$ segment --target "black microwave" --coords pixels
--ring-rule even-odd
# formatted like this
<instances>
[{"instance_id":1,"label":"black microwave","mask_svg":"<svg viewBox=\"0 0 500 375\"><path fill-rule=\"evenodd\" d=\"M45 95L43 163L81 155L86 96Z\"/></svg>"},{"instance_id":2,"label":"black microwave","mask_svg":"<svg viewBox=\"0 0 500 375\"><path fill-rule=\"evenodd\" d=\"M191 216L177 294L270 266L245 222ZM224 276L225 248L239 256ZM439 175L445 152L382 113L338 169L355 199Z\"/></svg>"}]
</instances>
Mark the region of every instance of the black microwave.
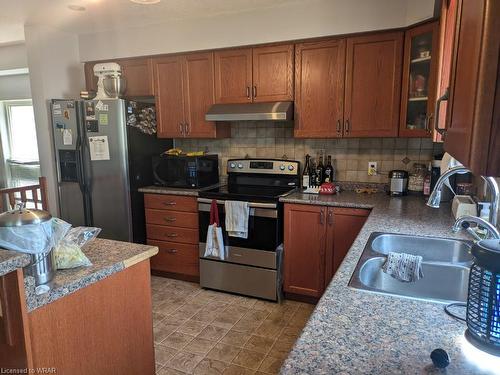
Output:
<instances>
[{"instance_id":1,"label":"black microwave","mask_svg":"<svg viewBox=\"0 0 500 375\"><path fill-rule=\"evenodd\" d=\"M218 155L190 156L182 155L178 156L162 154L163 155L153 157L153 172L155 180L155 184L168 187L189 188L201 188L217 184L219 181Z\"/></svg>"}]
</instances>

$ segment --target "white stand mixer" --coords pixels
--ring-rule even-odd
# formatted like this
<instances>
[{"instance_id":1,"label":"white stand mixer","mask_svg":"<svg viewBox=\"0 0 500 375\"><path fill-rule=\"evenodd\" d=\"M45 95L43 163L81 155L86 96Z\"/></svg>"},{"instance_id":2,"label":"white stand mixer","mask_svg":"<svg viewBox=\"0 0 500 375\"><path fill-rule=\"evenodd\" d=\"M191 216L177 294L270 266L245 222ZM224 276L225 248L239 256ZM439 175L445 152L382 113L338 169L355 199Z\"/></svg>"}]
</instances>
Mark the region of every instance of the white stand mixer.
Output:
<instances>
[{"instance_id":1,"label":"white stand mixer","mask_svg":"<svg viewBox=\"0 0 500 375\"><path fill-rule=\"evenodd\" d=\"M124 80L121 76L121 68L119 64L112 62L108 62L104 63L96 63L93 68L94 75L98 78L97 87L97 91L95 99L105 99L118 98L121 93L125 90L125 84ZM114 91L113 95L110 91L108 86L105 90L105 85L104 80L109 78L115 81L113 90Z\"/></svg>"}]
</instances>

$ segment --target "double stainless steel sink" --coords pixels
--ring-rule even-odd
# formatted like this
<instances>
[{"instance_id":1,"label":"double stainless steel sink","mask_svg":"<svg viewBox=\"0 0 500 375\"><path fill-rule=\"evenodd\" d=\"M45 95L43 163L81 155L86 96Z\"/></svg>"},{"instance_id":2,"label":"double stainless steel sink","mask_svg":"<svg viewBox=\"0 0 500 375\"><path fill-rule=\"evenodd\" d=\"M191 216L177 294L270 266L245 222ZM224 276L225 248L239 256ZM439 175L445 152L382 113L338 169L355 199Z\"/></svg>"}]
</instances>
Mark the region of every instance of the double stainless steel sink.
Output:
<instances>
[{"instance_id":1,"label":"double stainless steel sink","mask_svg":"<svg viewBox=\"0 0 500 375\"><path fill-rule=\"evenodd\" d=\"M470 251L472 246L472 242L463 240L433 237L414 236L410 235L375 232L371 234L349 283L351 287L377 293L397 295L404 297L442 303L465 302L467 298L469 271L473 258ZM382 271L382 267L389 252L404 253L422 256L423 278L415 282L409 283L399 281Z\"/></svg>"}]
</instances>

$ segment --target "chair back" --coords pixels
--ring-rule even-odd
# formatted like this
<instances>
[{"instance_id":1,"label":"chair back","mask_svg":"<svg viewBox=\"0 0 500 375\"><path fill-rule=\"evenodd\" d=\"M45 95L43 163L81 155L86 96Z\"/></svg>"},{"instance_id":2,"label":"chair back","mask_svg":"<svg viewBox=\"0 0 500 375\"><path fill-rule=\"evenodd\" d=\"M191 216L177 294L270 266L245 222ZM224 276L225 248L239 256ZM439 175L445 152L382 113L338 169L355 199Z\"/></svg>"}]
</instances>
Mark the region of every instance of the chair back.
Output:
<instances>
[{"instance_id":1,"label":"chair back","mask_svg":"<svg viewBox=\"0 0 500 375\"><path fill-rule=\"evenodd\" d=\"M49 211L47 195L47 186L46 177L39 177L39 184L10 188L0 189L0 212L7 211L16 208L17 203L24 203L25 206L29 208L41 209L47 211Z\"/></svg>"}]
</instances>

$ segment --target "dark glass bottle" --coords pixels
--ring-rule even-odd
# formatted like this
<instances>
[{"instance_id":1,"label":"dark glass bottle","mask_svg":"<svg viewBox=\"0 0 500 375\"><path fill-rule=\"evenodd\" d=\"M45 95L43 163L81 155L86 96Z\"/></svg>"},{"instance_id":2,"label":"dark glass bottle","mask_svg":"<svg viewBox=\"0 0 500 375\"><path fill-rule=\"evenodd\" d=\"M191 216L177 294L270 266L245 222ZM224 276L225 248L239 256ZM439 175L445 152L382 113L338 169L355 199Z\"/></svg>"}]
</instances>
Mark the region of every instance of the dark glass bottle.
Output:
<instances>
[{"instance_id":1,"label":"dark glass bottle","mask_svg":"<svg viewBox=\"0 0 500 375\"><path fill-rule=\"evenodd\" d=\"M317 185L317 169L315 164L315 160L312 158L311 157L310 174L310 186L313 187Z\"/></svg>"},{"instance_id":2,"label":"dark glass bottle","mask_svg":"<svg viewBox=\"0 0 500 375\"><path fill-rule=\"evenodd\" d=\"M323 162L323 156L319 156L319 160L318 164L316 168L316 179L317 181L316 185L319 186L324 182L324 174L325 170Z\"/></svg>"},{"instance_id":3,"label":"dark glass bottle","mask_svg":"<svg viewBox=\"0 0 500 375\"><path fill-rule=\"evenodd\" d=\"M328 179L329 182L333 182L335 179L335 170L332 164L332 160L331 155L328 155L326 167L325 165L325 171L324 176L325 174L325 182Z\"/></svg>"},{"instance_id":4,"label":"dark glass bottle","mask_svg":"<svg viewBox=\"0 0 500 375\"><path fill-rule=\"evenodd\" d=\"M302 187L304 190L308 188L310 185L310 156L308 153L305 157L305 164L302 175Z\"/></svg>"}]
</instances>

